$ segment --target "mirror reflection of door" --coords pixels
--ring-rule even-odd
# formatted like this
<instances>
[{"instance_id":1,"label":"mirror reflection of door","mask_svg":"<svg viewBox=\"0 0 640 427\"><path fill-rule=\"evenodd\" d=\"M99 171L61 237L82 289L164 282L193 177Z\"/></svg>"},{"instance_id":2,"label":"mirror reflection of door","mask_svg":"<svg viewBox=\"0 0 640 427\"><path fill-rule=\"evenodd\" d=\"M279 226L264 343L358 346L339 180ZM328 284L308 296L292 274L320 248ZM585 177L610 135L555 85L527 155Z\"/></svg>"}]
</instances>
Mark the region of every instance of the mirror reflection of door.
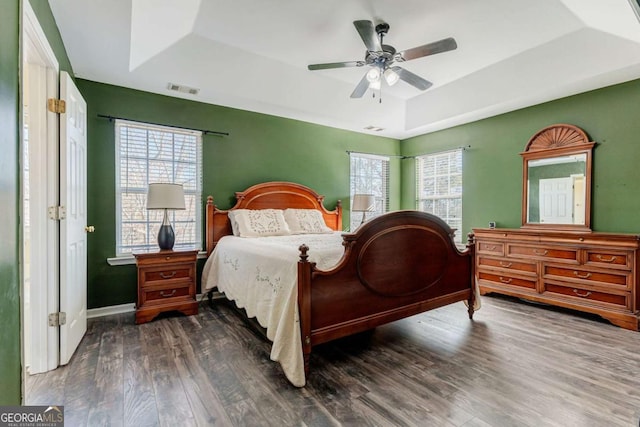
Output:
<instances>
[{"instance_id":1,"label":"mirror reflection of door","mask_svg":"<svg viewBox=\"0 0 640 427\"><path fill-rule=\"evenodd\" d=\"M542 179L539 182L539 196L540 222L550 224L583 224L585 220L585 175L572 175L571 177Z\"/></svg>"},{"instance_id":2,"label":"mirror reflection of door","mask_svg":"<svg viewBox=\"0 0 640 427\"><path fill-rule=\"evenodd\" d=\"M573 218L573 180L570 176L565 178L557 178L541 179L539 182L540 223L561 224L573 224Z\"/></svg>"}]
</instances>

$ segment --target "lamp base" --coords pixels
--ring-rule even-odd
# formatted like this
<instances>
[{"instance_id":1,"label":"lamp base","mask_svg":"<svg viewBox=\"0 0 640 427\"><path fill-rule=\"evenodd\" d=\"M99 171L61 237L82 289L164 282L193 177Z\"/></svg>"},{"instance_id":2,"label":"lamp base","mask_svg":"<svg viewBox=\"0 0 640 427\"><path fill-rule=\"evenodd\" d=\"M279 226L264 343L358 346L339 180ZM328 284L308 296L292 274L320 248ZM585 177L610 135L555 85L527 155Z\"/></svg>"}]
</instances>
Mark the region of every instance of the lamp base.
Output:
<instances>
[{"instance_id":1,"label":"lamp base","mask_svg":"<svg viewBox=\"0 0 640 427\"><path fill-rule=\"evenodd\" d=\"M169 250L173 248L175 241L175 235L173 229L171 225L161 225L158 235L158 246L163 250Z\"/></svg>"},{"instance_id":2,"label":"lamp base","mask_svg":"<svg viewBox=\"0 0 640 427\"><path fill-rule=\"evenodd\" d=\"M172 227L169 221L167 209L164 209L164 214L163 221L160 227L158 235L158 244L161 250L170 250L173 248L175 240L175 235Z\"/></svg>"}]
</instances>

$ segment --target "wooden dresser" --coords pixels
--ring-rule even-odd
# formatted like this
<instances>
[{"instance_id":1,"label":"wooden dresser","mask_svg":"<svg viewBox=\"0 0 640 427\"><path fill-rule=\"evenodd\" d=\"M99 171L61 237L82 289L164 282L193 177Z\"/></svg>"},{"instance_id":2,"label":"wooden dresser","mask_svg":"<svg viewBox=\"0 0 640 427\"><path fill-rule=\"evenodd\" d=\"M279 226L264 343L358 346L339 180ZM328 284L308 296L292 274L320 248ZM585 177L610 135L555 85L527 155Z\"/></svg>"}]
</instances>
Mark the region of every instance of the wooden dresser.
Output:
<instances>
[{"instance_id":1,"label":"wooden dresser","mask_svg":"<svg viewBox=\"0 0 640 427\"><path fill-rule=\"evenodd\" d=\"M587 232L515 229L474 229L476 241L476 275L481 294L498 293L596 314L623 328L638 330L639 323L640 295L638 272L639 262L638 253L640 235Z\"/></svg>"},{"instance_id":2,"label":"wooden dresser","mask_svg":"<svg viewBox=\"0 0 640 427\"><path fill-rule=\"evenodd\" d=\"M189 251L162 250L157 252L135 254L136 261L138 268L138 295L136 313L136 323L141 324L150 321L162 312L178 310L186 315L198 314L198 305L196 299L196 268L197 250Z\"/></svg>"}]
</instances>

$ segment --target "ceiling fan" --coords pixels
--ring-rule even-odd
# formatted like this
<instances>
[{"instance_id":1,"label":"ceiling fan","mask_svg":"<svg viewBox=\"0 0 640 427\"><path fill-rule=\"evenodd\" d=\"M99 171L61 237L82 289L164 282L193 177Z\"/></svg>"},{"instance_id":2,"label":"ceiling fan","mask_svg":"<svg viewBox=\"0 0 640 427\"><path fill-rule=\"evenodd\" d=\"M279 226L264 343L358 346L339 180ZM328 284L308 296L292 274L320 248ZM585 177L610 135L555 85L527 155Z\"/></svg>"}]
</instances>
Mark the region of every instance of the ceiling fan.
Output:
<instances>
[{"instance_id":1,"label":"ceiling fan","mask_svg":"<svg viewBox=\"0 0 640 427\"><path fill-rule=\"evenodd\" d=\"M367 49L364 60L307 65L309 70L318 70L338 68L370 66L371 68L364 76L351 94L351 98L361 98L370 87L376 89L380 87L383 78L390 87L400 80L404 81L420 90L425 90L432 86L432 83L409 71L393 64L448 51L456 49L457 44L454 38L448 38L399 52L392 46L383 44L383 38L389 30L389 24L383 22L375 25L369 20L358 20L353 22Z\"/></svg>"}]
</instances>

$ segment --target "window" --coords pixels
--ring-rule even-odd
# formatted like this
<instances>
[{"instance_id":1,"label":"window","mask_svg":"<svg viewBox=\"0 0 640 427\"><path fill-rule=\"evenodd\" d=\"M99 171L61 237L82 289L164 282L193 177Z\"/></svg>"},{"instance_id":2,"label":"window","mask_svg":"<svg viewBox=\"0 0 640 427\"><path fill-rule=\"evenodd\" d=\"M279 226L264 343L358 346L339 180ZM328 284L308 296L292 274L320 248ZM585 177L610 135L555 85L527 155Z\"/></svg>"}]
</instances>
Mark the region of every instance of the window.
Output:
<instances>
[{"instance_id":1,"label":"window","mask_svg":"<svg viewBox=\"0 0 640 427\"><path fill-rule=\"evenodd\" d=\"M417 157L417 209L426 212L434 214L444 220L451 228L456 229L455 239L456 243L462 243L462 148L451 151Z\"/></svg>"},{"instance_id":2,"label":"window","mask_svg":"<svg viewBox=\"0 0 640 427\"><path fill-rule=\"evenodd\" d=\"M350 198L352 202L355 194L374 194L376 202L374 212L366 212L366 219L370 219L387 212L389 209L389 199L388 195L389 181L389 157L357 153L350 153ZM350 230L355 231L362 221L362 213L351 211L350 220Z\"/></svg>"},{"instance_id":3,"label":"window","mask_svg":"<svg viewBox=\"0 0 640 427\"><path fill-rule=\"evenodd\" d=\"M116 252L116 256L127 255L133 252L157 247L157 235L163 216L163 210L146 210L146 202L149 183L161 182L182 184L185 192L185 210L169 211L170 219L176 236L175 247L201 248L202 162L202 132L117 120L116 125Z\"/></svg>"}]
</instances>

